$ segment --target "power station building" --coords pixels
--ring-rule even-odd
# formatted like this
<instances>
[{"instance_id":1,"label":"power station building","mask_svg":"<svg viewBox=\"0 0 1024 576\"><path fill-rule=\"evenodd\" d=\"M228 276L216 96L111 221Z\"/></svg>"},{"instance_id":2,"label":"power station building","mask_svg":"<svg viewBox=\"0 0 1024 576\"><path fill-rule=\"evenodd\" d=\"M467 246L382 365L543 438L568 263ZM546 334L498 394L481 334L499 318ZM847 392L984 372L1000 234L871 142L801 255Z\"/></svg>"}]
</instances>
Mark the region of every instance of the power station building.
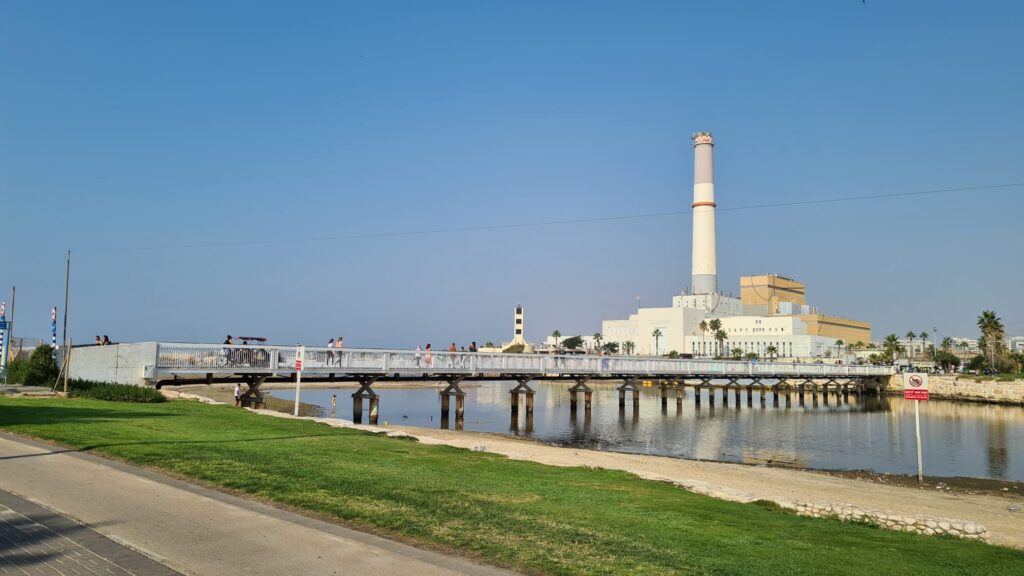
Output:
<instances>
[{"instance_id":1,"label":"power station building","mask_svg":"<svg viewBox=\"0 0 1024 576\"><path fill-rule=\"evenodd\" d=\"M696 357L729 355L737 348L744 355L754 353L759 357L796 358L819 357L839 354L837 339L845 344L870 343L870 323L820 313L806 302L806 285L791 278L779 275L744 276L740 280L740 299L719 292L717 280L715 202L713 170L713 137L708 131L693 135L694 169L692 271L692 293L684 292L673 297L671 306L639 309L627 319L602 321L603 341L618 343L621 351L625 342L633 342L633 354L665 354L672 351ZM710 325L716 319L725 338L719 340Z\"/></svg>"}]
</instances>

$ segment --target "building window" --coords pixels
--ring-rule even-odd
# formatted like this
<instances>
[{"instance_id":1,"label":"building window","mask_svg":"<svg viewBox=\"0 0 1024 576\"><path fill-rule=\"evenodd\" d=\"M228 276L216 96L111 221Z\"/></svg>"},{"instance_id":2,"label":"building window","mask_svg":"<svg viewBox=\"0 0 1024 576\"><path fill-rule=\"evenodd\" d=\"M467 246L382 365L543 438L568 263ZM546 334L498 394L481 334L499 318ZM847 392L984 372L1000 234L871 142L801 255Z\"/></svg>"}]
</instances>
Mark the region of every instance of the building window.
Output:
<instances>
[{"instance_id":1,"label":"building window","mask_svg":"<svg viewBox=\"0 0 1024 576\"><path fill-rule=\"evenodd\" d=\"M518 328L515 330L515 334L517 335L521 335L522 334L522 330Z\"/></svg>"},{"instance_id":2,"label":"building window","mask_svg":"<svg viewBox=\"0 0 1024 576\"><path fill-rule=\"evenodd\" d=\"M521 325L522 323L522 319L520 318L516 318L515 322L517 325Z\"/></svg>"}]
</instances>

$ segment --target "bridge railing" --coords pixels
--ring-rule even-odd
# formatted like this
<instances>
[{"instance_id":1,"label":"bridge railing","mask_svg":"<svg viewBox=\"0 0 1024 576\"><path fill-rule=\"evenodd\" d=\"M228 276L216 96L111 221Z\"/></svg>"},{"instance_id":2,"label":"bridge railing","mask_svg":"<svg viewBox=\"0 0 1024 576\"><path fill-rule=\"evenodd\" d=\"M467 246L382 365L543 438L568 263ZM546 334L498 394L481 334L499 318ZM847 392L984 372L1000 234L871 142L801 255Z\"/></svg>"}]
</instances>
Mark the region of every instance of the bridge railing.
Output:
<instances>
[{"instance_id":1,"label":"bridge railing","mask_svg":"<svg viewBox=\"0 0 1024 576\"><path fill-rule=\"evenodd\" d=\"M649 376L693 375L742 377L773 376L841 377L850 376L884 376L892 373L892 367L717 360L709 359L672 359L656 357L484 353L468 353L430 350L336 349L330 348L306 347L302 371L317 375L356 373L404 374L411 375L447 373L484 374L586 375L591 374ZM158 343L157 370L173 374L206 373L294 373L296 351L294 346L234 345Z\"/></svg>"}]
</instances>

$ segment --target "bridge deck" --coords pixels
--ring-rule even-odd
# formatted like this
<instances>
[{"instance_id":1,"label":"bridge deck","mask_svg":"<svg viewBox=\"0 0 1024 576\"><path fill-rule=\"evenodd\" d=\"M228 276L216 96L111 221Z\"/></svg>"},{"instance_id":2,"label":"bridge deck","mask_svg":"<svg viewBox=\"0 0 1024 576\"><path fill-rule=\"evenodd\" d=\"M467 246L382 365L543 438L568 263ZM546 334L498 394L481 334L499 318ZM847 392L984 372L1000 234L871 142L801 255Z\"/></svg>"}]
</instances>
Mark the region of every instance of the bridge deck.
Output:
<instances>
[{"instance_id":1,"label":"bridge deck","mask_svg":"<svg viewBox=\"0 0 1024 576\"><path fill-rule=\"evenodd\" d=\"M672 359L656 357L483 353L401 350L305 348L302 375L309 377L327 377L332 374L342 380L348 375L397 375L401 377L425 379L442 375L464 376L476 378L515 375L542 377L607 377L668 378L675 377L736 378L864 378L888 376L894 373L892 367L701 359ZM216 378L244 375L261 375L286 378L295 372L296 348L292 346L245 346L206 344L156 343L155 365L147 366L147 380L163 380L211 375Z\"/></svg>"}]
</instances>

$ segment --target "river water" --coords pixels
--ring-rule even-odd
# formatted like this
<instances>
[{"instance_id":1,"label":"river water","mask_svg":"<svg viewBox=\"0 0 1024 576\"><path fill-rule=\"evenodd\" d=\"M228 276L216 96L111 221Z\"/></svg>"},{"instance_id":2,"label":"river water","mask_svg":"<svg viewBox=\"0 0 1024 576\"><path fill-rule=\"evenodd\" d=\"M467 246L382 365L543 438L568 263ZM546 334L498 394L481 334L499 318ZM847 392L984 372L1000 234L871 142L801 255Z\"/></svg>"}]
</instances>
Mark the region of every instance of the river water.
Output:
<instances>
[{"instance_id":1,"label":"river water","mask_svg":"<svg viewBox=\"0 0 1024 576\"><path fill-rule=\"evenodd\" d=\"M571 418L568 383L535 381L529 384L536 392L534 417L527 423L522 407L517 423L511 419L510 390L515 383L493 382L462 384L466 393L464 430L525 436L546 442L605 450L727 462L764 463L830 470L866 470L883 473L916 474L916 458L913 402L893 397L836 398L832 393L827 403L807 392L803 407L793 391L788 408L784 392L776 408L769 389L763 408L756 389L748 402L745 391L738 406L731 390L725 406L719 391L712 407L705 388L699 405L695 404L694 389L687 387L681 407L676 403L675 392L670 389L667 408L662 408L658 387L642 388L639 410L635 412L628 394L625 411L619 411L618 393L610 383L588 383L594 391L591 418L585 418L582 393L576 419ZM927 476L983 478L1024 481L1024 408L935 400L920 403L924 469ZM380 396L379 422L429 428L441 428L439 388L430 385L405 388L374 387ZM301 401L320 406L324 415L330 415L332 394L337 396L338 418L352 418L351 388L327 389L303 389ZM293 401L293 390L270 390L271 395ZM453 398L451 420L443 424L455 428Z\"/></svg>"}]
</instances>

